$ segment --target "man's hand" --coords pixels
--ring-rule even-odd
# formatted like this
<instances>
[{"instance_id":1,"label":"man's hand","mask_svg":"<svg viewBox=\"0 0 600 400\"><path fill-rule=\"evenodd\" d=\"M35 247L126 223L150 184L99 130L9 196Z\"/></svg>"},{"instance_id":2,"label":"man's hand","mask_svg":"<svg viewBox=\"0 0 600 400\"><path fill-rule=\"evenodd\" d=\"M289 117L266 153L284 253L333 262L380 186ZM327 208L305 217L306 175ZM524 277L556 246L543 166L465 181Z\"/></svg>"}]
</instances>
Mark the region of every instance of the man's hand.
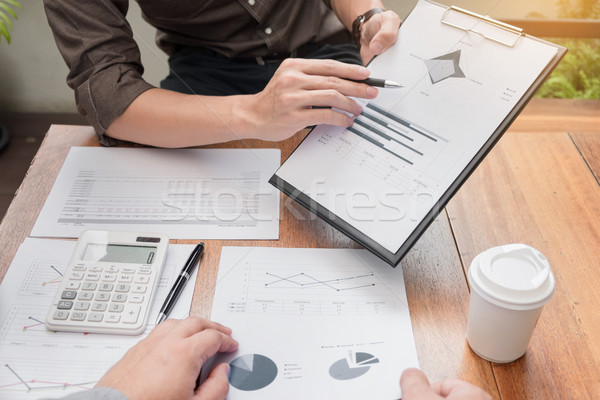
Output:
<instances>
[{"instance_id":1,"label":"man's hand","mask_svg":"<svg viewBox=\"0 0 600 400\"><path fill-rule=\"evenodd\" d=\"M184 320L169 319L157 326L150 334L127 352L122 359L103 376L96 386L112 387L122 392L130 400L169 400L190 399L221 400L226 397L229 387L228 378L229 368L228 364L222 364L213 369L206 381L196 389L196 382L203 364L212 356L218 352L232 352L238 349L238 343L231 336L231 330L217 323L196 317L190 317Z\"/></svg>"},{"instance_id":2,"label":"man's hand","mask_svg":"<svg viewBox=\"0 0 600 400\"><path fill-rule=\"evenodd\" d=\"M357 97L369 99L375 98L378 92L375 88L364 84L353 82L349 79L360 80L367 78L370 72L364 67L330 60L287 59L281 65L263 91L238 104L235 113L246 120L245 135L273 141L284 140L307 126L322 124L327 124L348 127L353 124L353 117L362 113L362 107L350 97Z\"/></svg>"},{"instance_id":3,"label":"man's hand","mask_svg":"<svg viewBox=\"0 0 600 400\"><path fill-rule=\"evenodd\" d=\"M451 400L492 400L491 396L478 387L469 383L456 379L449 379L430 384L426 376L419 369L408 369L403 372L400 382L402 393L402 400L440 400L444 399Z\"/></svg>"},{"instance_id":4,"label":"man's hand","mask_svg":"<svg viewBox=\"0 0 600 400\"><path fill-rule=\"evenodd\" d=\"M376 14L363 23L361 30L360 51L361 57L365 65L376 55L380 54L393 45L396 41L401 21L400 17L394 11L388 10L384 12Z\"/></svg>"}]
</instances>

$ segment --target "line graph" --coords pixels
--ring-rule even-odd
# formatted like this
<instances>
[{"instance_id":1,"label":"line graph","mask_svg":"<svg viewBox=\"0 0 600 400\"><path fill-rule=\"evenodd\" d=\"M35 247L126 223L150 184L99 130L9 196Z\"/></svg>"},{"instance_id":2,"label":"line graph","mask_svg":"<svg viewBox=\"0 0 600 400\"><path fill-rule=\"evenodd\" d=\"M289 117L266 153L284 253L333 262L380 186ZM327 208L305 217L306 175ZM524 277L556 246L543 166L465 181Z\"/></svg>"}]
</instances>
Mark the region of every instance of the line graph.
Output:
<instances>
[{"instance_id":1,"label":"line graph","mask_svg":"<svg viewBox=\"0 0 600 400\"><path fill-rule=\"evenodd\" d=\"M275 287L279 284L288 283L295 285L301 288L311 288L320 285L327 287L336 291L343 291L364 288L364 287L375 286L375 283L355 284L351 283L362 278L370 277L374 277L373 273L364 274L360 275L341 278L337 278L322 280L316 278L303 272L285 277L272 273L266 271L266 275L270 276L276 279L273 282L265 283L265 287L270 288ZM343 284L348 283L352 286L340 286Z\"/></svg>"},{"instance_id":2,"label":"line graph","mask_svg":"<svg viewBox=\"0 0 600 400\"><path fill-rule=\"evenodd\" d=\"M23 326L23 331L25 331L36 328L42 326L44 326L44 322L38 319L31 316L28 316L27 319L32 322L30 323L32 324Z\"/></svg>"},{"instance_id":3,"label":"line graph","mask_svg":"<svg viewBox=\"0 0 600 400\"><path fill-rule=\"evenodd\" d=\"M366 266L346 265L342 267L324 264L320 265L289 262L285 264L265 263L250 263L245 266L247 276L246 281L248 296L276 295L280 293L289 296L320 296L326 298L338 299L346 294L353 296L371 296L381 294L380 290L386 291L385 283Z\"/></svg>"},{"instance_id":4,"label":"line graph","mask_svg":"<svg viewBox=\"0 0 600 400\"><path fill-rule=\"evenodd\" d=\"M63 332L59 335L54 331L47 329L44 323L49 305L15 304L11 305L9 311L1 322L0 329L0 345L8 345L49 348L73 349L74 348L81 349L85 348L102 350L119 348L125 350L137 340L133 336L130 344L123 344L123 339L112 335L93 335L92 340L87 333ZM81 339L85 336L89 339Z\"/></svg>"},{"instance_id":5,"label":"line graph","mask_svg":"<svg viewBox=\"0 0 600 400\"><path fill-rule=\"evenodd\" d=\"M63 274L53 265L50 265L50 269L55 271L58 275L58 277L46 282L42 282L42 286L46 286L47 284L58 283L62 281Z\"/></svg>"},{"instance_id":6,"label":"line graph","mask_svg":"<svg viewBox=\"0 0 600 400\"><path fill-rule=\"evenodd\" d=\"M13 358L8 361L3 361L0 371L0 397L8 396L12 399L25 399L49 396L58 392L68 394L76 391L92 389L106 367L103 363L95 367L94 363L73 361L58 370L53 366L38 360L22 360ZM63 377L72 377L64 381Z\"/></svg>"},{"instance_id":7,"label":"line graph","mask_svg":"<svg viewBox=\"0 0 600 400\"><path fill-rule=\"evenodd\" d=\"M23 296L46 296L53 297L59 284L62 280L64 271L66 267L65 262L46 260L34 260L31 265L24 280L19 289L18 295Z\"/></svg>"},{"instance_id":8,"label":"line graph","mask_svg":"<svg viewBox=\"0 0 600 400\"><path fill-rule=\"evenodd\" d=\"M5 366L15 377L19 382L11 384L0 386L0 390L12 387L17 387L21 385L25 386L28 391L38 390L59 389L65 389L70 387L74 387L87 389L91 389L95 383L95 381L86 382L73 384L65 382L60 382L48 381L32 379L27 381L22 378L9 364L5 364Z\"/></svg>"},{"instance_id":9,"label":"line graph","mask_svg":"<svg viewBox=\"0 0 600 400\"><path fill-rule=\"evenodd\" d=\"M240 287L234 292L241 293L239 297L230 299L227 308L227 312L234 313L321 316L353 316L395 313L399 306L393 293L381 278L366 265L349 264L343 265L312 264L288 262L284 264L264 262L258 263L247 262L235 272L241 274Z\"/></svg>"}]
</instances>

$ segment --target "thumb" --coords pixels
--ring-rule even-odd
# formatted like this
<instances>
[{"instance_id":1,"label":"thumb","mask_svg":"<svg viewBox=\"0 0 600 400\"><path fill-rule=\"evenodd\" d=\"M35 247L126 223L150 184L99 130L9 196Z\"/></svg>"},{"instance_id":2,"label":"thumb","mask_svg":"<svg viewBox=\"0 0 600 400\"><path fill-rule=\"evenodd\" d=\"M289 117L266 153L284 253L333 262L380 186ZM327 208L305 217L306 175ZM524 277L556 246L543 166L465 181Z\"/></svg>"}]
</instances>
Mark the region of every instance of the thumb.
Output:
<instances>
[{"instance_id":1,"label":"thumb","mask_svg":"<svg viewBox=\"0 0 600 400\"><path fill-rule=\"evenodd\" d=\"M400 379L400 383L402 394L402 400L421 399L427 399L434 398L435 395L431 388L428 380L424 373L417 369L413 368L409 368L404 371Z\"/></svg>"},{"instance_id":2,"label":"thumb","mask_svg":"<svg viewBox=\"0 0 600 400\"><path fill-rule=\"evenodd\" d=\"M197 389L193 398L197 400L222 400L226 398L229 388L229 383L228 378L230 370L230 366L226 363L222 363L215 367L209 374L207 378Z\"/></svg>"},{"instance_id":3,"label":"thumb","mask_svg":"<svg viewBox=\"0 0 600 400\"><path fill-rule=\"evenodd\" d=\"M370 51L375 55L381 54L385 50L392 46L396 41L398 35L398 31L401 23L400 17L392 11L388 10L386 11L375 15L365 23L364 30L364 36L365 42L362 44L366 44Z\"/></svg>"}]
</instances>

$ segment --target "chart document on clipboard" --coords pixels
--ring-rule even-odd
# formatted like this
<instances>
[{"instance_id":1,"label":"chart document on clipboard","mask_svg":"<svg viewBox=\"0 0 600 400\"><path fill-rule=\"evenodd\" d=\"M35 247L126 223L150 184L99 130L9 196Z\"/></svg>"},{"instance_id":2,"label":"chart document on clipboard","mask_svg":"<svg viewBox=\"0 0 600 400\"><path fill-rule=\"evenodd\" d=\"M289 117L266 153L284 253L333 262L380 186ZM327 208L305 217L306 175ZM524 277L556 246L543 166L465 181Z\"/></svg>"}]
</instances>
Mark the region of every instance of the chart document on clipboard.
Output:
<instances>
[{"instance_id":1,"label":"chart document on clipboard","mask_svg":"<svg viewBox=\"0 0 600 400\"><path fill-rule=\"evenodd\" d=\"M405 87L392 90L380 89L377 98L371 101L358 99L364 110L347 129L325 125L315 127L270 180L272 184L392 265L397 264L505 131L565 53L566 49L528 35L520 29L457 7L449 7L425 0L420 0L401 26L396 44L367 65L372 75L401 83Z\"/></svg>"}]
</instances>

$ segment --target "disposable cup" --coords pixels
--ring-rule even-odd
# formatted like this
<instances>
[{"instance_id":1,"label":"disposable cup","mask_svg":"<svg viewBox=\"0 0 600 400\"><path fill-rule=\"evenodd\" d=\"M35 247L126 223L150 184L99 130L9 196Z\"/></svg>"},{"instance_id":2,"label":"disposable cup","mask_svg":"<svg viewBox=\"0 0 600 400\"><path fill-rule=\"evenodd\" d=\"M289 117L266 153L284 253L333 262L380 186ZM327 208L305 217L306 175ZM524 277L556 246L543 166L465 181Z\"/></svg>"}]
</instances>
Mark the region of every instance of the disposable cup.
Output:
<instances>
[{"instance_id":1,"label":"disposable cup","mask_svg":"<svg viewBox=\"0 0 600 400\"><path fill-rule=\"evenodd\" d=\"M467 340L472 350L482 358L497 363L506 363L518 359L525 353L544 304L549 301L554 291L555 283L548 260L537 250L525 244L510 244L489 249L475 257L468 271L468 279L471 289L467 334Z\"/></svg>"}]
</instances>

